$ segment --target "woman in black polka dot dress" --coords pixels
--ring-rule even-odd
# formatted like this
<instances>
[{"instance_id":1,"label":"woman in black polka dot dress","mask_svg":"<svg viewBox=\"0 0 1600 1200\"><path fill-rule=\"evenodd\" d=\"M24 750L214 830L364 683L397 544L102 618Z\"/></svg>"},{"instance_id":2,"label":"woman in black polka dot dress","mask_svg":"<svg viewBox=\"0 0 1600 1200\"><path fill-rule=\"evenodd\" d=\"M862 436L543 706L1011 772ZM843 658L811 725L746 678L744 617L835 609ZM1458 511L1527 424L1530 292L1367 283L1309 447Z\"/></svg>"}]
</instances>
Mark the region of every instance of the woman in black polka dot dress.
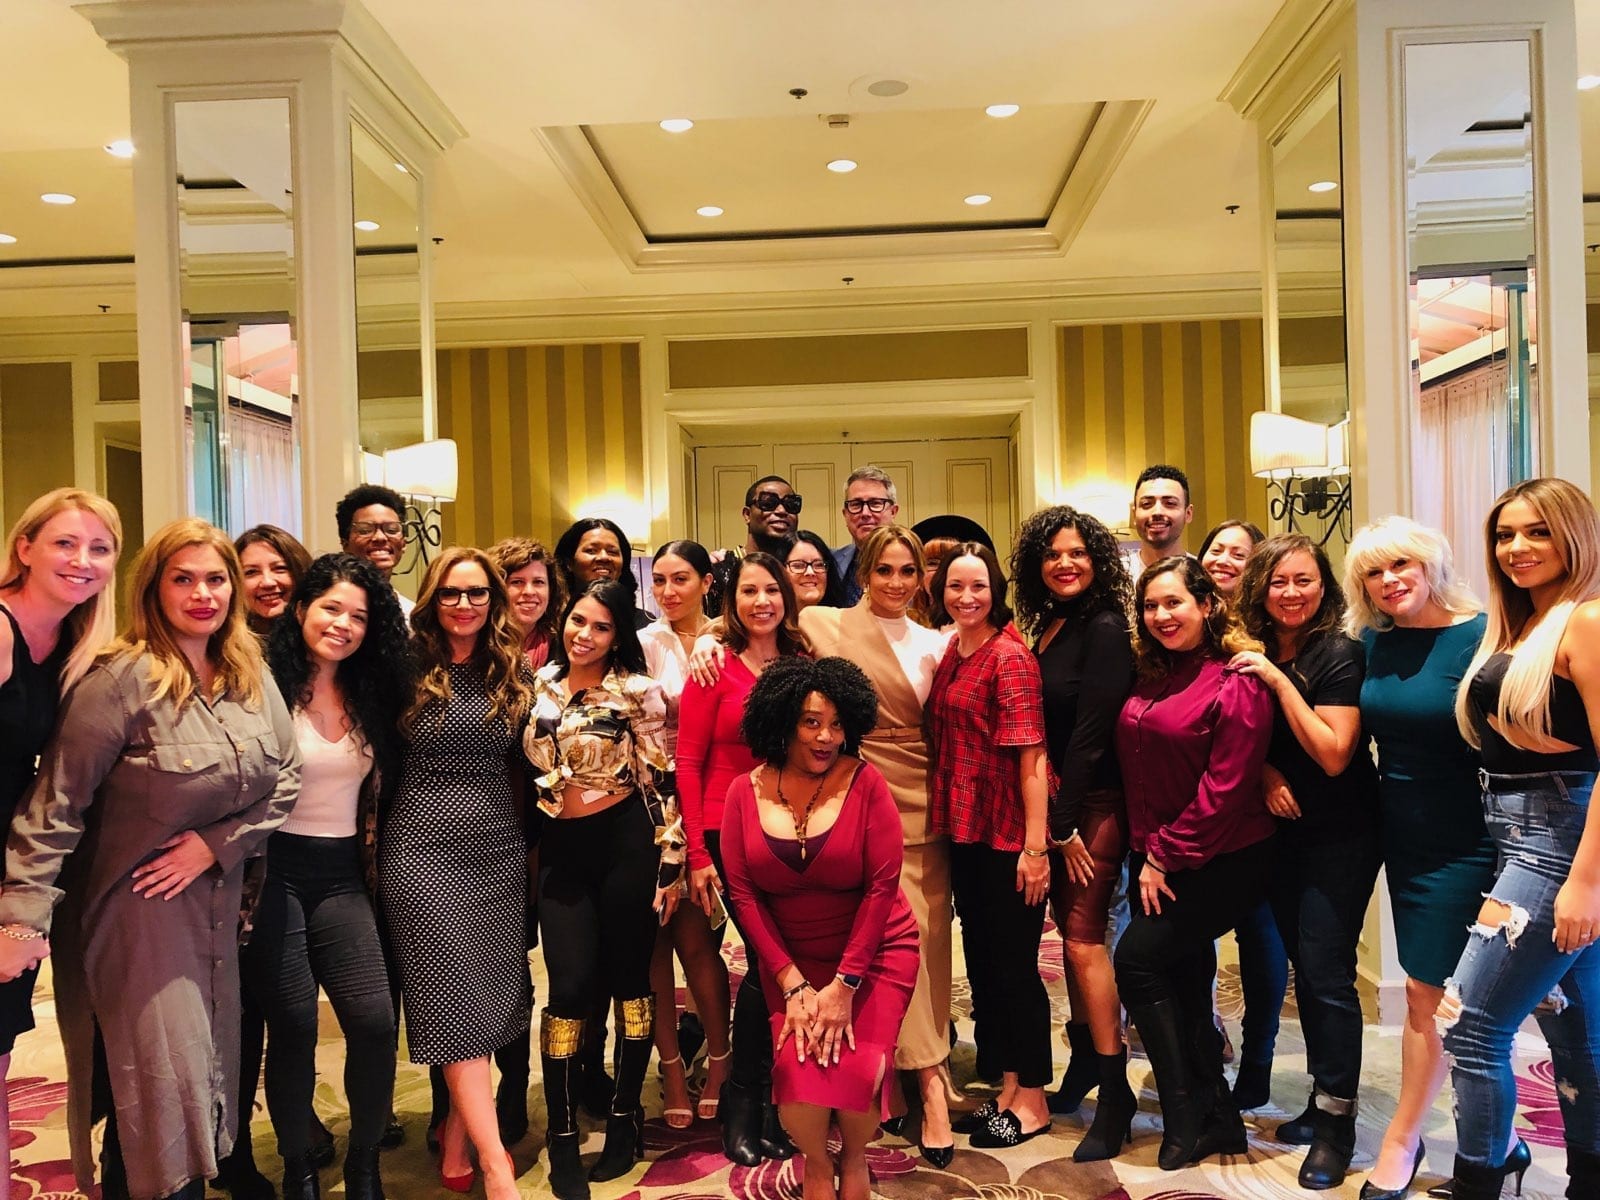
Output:
<instances>
[{"instance_id":1,"label":"woman in black polka dot dress","mask_svg":"<svg viewBox=\"0 0 1600 1200\"><path fill-rule=\"evenodd\" d=\"M526 839L514 802L509 770L529 713L531 682L501 576L481 550L459 547L447 550L428 570L412 617L421 686L402 723L410 740L399 789L380 834L380 897L400 970L408 1050L413 1062L442 1065L452 1108L441 1138L440 1176L445 1186L465 1193L474 1182L466 1142L476 1147L489 1200L512 1200L518 1195L511 1163L498 1134L489 1063L491 1053L529 1031L531 1000L525 950Z\"/></svg>"}]
</instances>

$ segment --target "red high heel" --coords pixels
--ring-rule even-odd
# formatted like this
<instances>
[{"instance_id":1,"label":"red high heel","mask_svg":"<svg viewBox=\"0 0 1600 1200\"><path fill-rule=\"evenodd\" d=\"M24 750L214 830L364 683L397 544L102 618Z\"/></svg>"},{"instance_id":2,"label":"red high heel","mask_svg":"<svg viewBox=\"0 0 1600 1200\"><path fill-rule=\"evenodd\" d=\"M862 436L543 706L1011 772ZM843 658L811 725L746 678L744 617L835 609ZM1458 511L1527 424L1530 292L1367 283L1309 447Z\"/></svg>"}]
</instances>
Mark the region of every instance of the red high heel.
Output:
<instances>
[{"instance_id":1,"label":"red high heel","mask_svg":"<svg viewBox=\"0 0 1600 1200\"><path fill-rule=\"evenodd\" d=\"M465 1194L470 1192L474 1185L476 1177L476 1170L470 1166L463 1174L451 1175L446 1173L441 1161L439 1172L440 1182L443 1187L458 1194Z\"/></svg>"}]
</instances>

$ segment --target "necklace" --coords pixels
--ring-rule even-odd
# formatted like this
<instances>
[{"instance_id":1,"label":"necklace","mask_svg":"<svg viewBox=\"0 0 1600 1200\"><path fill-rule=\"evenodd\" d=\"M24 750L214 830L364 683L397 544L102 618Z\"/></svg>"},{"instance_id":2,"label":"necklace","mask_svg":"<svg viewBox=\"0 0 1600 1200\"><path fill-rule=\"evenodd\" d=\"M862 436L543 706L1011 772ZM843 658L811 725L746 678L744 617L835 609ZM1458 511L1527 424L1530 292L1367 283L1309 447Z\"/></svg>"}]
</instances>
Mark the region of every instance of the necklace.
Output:
<instances>
[{"instance_id":1,"label":"necklace","mask_svg":"<svg viewBox=\"0 0 1600 1200\"><path fill-rule=\"evenodd\" d=\"M810 800L806 805L802 816L795 818L793 806L784 794L782 787L782 778L783 768L780 766L776 787L778 800L788 812L793 822L801 861L806 861L806 847L807 829L810 817L818 801L828 773L824 772L818 779L817 786Z\"/></svg>"}]
</instances>

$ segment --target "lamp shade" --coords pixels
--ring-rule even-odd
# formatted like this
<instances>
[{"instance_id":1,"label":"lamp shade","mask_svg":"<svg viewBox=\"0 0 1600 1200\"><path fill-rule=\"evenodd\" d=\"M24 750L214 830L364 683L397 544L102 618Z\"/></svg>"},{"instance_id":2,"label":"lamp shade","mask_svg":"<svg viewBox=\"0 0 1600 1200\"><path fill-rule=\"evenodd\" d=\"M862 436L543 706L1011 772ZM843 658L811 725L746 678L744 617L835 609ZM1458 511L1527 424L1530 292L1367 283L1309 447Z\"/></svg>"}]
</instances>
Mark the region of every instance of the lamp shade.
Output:
<instances>
[{"instance_id":1,"label":"lamp shade","mask_svg":"<svg viewBox=\"0 0 1600 1200\"><path fill-rule=\"evenodd\" d=\"M438 439L418 443L386 451L384 455L384 478L387 486L403 495L432 499L438 501L455 500L458 488L458 459L456 443L450 439Z\"/></svg>"},{"instance_id":2,"label":"lamp shade","mask_svg":"<svg viewBox=\"0 0 1600 1200\"><path fill-rule=\"evenodd\" d=\"M1326 473L1328 461L1328 431L1327 426L1276 412L1265 411L1252 414L1250 432L1251 468L1256 477L1282 479L1314 473Z\"/></svg>"},{"instance_id":3,"label":"lamp shade","mask_svg":"<svg viewBox=\"0 0 1600 1200\"><path fill-rule=\"evenodd\" d=\"M1348 436L1349 422L1348 417L1326 428L1326 445L1325 462L1322 466L1304 468L1295 473L1303 477L1322 477L1346 475L1350 474L1348 448Z\"/></svg>"},{"instance_id":4,"label":"lamp shade","mask_svg":"<svg viewBox=\"0 0 1600 1200\"><path fill-rule=\"evenodd\" d=\"M369 484L383 485L385 481L385 461L382 455L370 452L363 451L361 456L362 462L362 478L364 483Z\"/></svg>"}]
</instances>

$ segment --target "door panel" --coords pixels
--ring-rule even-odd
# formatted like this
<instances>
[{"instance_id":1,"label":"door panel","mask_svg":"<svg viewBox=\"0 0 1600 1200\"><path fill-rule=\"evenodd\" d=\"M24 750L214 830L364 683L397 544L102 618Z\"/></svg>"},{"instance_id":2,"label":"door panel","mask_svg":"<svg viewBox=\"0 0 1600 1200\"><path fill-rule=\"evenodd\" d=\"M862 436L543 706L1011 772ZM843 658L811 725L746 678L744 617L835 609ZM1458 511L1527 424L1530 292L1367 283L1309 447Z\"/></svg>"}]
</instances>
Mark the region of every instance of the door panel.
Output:
<instances>
[{"instance_id":1,"label":"door panel","mask_svg":"<svg viewBox=\"0 0 1600 1200\"><path fill-rule=\"evenodd\" d=\"M757 478L772 473L773 447L752 445L699 447L695 448L695 538L709 549L743 547L747 538L747 530L741 515L745 494Z\"/></svg>"},{"instance_id":2,"label":"door panel","mask_svg":"<svg viewBox=\"0 0 1600 1200\"><path fill-rule=\"evenodd\" d=\"M851 468L850 447L839 443L807 444L773 447L774 473L783 475L804 499L805 505L801 515L800 528L817 532L829 546L840 546L849 538L841 513L844 482Z\"/></svg>"}]
</instances>

